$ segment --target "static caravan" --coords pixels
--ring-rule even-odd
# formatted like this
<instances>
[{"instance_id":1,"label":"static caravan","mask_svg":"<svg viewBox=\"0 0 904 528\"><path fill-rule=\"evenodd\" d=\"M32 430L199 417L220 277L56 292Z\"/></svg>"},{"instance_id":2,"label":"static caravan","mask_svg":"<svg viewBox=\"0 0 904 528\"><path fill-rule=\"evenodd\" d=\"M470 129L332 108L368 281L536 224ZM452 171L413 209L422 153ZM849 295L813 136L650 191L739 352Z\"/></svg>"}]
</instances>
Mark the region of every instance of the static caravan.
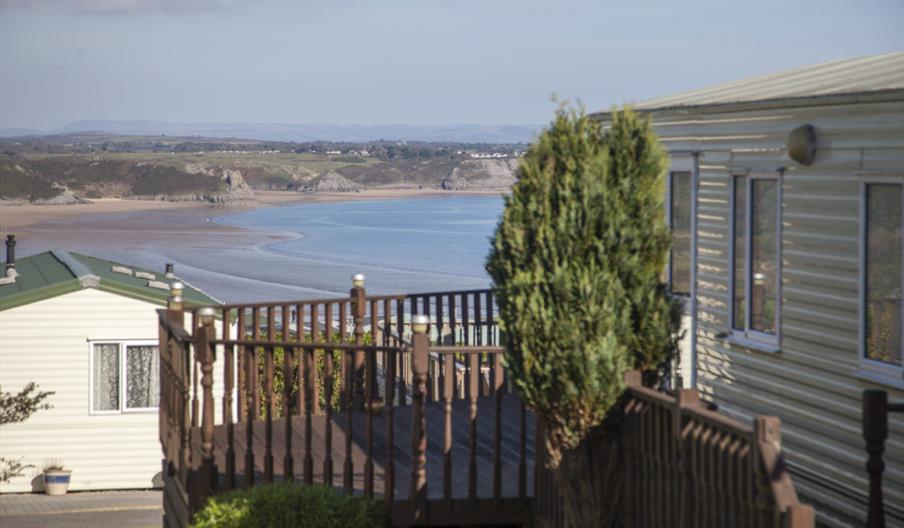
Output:
<instances>
[{"instance_id":1,"label":"static caravan","mask_svg":"<svg viewBox=\"0 0 904 528\"><path fill-rule=\"evenodd\" d=\"M165 305L171 283L177 280L171 273L155 273L77 253L51 251L15 260L12 239L7 245L7 273L0 283L0 386L4 392L16 393L30 382L38 383L40 390L55 392L48 400L53 408L36 412L25 422L0 426L0 456L34 466L22 475L0 485L0 492L29 492L42 490L41 469L46 459L60 459L72 472L71 490L150 488L159 485L162 457L158 434L159 371L157 309ZM185 302L194 305L219 304L215 299L186 284L183 295Z\"/></svg>"},{"instance_id":2,"label":"static caravan","mask_svg":"<svg viewBox=\"0 0 904 528\"><path fill-rule=\"evenodd\" d=\"M686 296L693 370L687 380L725 413L743 420L758 415L776 415L782 419L783 446L802 500L816 506L819 523L831 526L855 526L864 524L868 489L865 445L861 433L861 396L863 389L885 389L891 400L904 401L904 365L902 361L902 279L904 255L904 53L898 52L858 59L836 61L639 103L634 108L648 114L671 157L669 203L676 244L670 274L674 292ZM904 416L890 415L884 488L887 520L894 525L904 525ZM608 114L595 115L605 124Z\"/></svg>"}]
</instances>

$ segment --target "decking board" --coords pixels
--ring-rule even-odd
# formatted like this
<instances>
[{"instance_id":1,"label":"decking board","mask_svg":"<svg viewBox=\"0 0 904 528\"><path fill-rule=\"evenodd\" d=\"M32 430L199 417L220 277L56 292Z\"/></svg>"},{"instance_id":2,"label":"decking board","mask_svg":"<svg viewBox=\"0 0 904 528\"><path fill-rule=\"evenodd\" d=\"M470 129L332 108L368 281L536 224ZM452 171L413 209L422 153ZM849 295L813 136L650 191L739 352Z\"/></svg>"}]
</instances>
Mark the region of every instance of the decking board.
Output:
<instances>
[{"instance_id":1,"label":"decking board","mask_svg":"<svg viewBox=\"0 0 904 528\"><path fill-rule=\"evenodd\" d=\"M500 453L502 480L501 498L513 498L518 496L520 401L514 395L503 395L501 409L502 440ZM477 499L493 499L495 445L495 396L477 398ZM470 449L469 444L469 400L454 400L452 417L452 499L468 499ZM444 402L426 402L428 501L442 501L444 457ZM395 490L396 502L407 500L410 492L412 405L393 407ZM366 456L366 412L353 410L352 440L353 486L355 494L363 494ZM385 467L387 456L386 413L373 416L374 495L383 496ZM347 417L345 412L334 412L330 425L332 429L333 486L341 490L343 486ZM312 416L312 453L314 483L323 483L323 463L326 452L325 440L326 418L323 414ZM266 422L258 419L253 426L254 484L265 483ZM305 416L299 415L292 418L292 450L294 480L303 481ZM283 481L285 450L285 418L273 420L273 454L274 482ZM244 487L247 423L234 423L234 445L237 488ZM225 425L217 425L214 432L214 456L218 475L217 488L223 491L226 481L225 475L227 440ZM527 497L533 496L533 441L535 418L528 412L526 422L526 445ZM193 431L193 465L196 469L200 463L200 430Z\"/></svg>"}]
</instances>

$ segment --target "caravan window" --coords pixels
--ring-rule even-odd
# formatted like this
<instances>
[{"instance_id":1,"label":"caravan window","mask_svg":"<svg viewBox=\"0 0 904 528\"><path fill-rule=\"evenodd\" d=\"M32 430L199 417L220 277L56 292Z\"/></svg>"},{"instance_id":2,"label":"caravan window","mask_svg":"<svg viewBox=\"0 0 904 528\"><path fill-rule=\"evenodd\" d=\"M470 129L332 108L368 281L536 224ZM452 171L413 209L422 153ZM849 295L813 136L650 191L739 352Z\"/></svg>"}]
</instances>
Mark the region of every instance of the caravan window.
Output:
<instances>
[{"instance_id":1,"label":"caravan window","mask_svg":"<svg viewBox=\"0 0 904 528\"><path fill-rule=\"evenodd\" d=\"M732 177L731 238L731 270L730 275L732 299L731 308L731 328L743 337L775 344L778 340L780 307L780 258L781 236L780 220L781 210L781 182L778 174L736 175Z\"/></svg>"},{"instance_id":2,"label":"caravan window","mask_svg":"<svg viewBox=\"0 0 904 528\"><path fill-rule=\"evenodd\" d=\"M862 295L863 357L876 365L902 366L902 256L904 252L902 241L902 185L892 183L868 183L864 185L863 230L862 258L864 266Z\"/></svg>"},{"instance_id":3,"label":"caravan window","mask_svg":"<svg viewBox=\"0 0 904 528\"><path fill-rule=\"evenodd\" d=\"M157 344L149 342L145 343L124 341L126 342L92 342L91 357L91 413L115 413L128 411L156 409L159 403L159 357Z\"/></svg>"},{"instance_id":4,"label":"caravan window","mask_svg":"<svg viewBox=\"0 0 904 528\"><path fill-rule=\"evenodd\" d=\"M671 232L671 248L668 274L670 290L673 294L689 296L691 289L691 237L692 189L691 173L687 171L669 173L669 224Z\"/></svg>"}]
</instances>

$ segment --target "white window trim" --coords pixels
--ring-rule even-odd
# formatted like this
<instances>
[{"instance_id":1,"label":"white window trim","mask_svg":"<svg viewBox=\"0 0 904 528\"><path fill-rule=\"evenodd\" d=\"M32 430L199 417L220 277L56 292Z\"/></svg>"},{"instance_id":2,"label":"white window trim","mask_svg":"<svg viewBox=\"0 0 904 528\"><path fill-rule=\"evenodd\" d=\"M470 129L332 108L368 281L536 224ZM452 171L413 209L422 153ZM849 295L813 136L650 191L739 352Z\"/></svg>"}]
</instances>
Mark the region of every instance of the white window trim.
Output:
<instances>
[{"instance_id":1,"label":"white window trim","mask_svg":"<svg viewBox=\"0 0 904 528\"><path fill-rule=\"evenodd\" d=\"M88 340L89 364L89 381L88 385L89 399L89 415L109 415L136 414L158 412L159 407L126 408L126 391L127 387L126 372L126 360L125 355L127 346L153 346L158 348L159 356L159 342L155 339L100 339L96 340ZM120 378L119 391L120 410L94 410L94 373L95 345L115 344L119 346L120 359L119 364L119 374Z\"/></svg>"},{"instance_id":2,"label":"white window trim","mask_svg":"<svg viewBox=\"0 0 904 528\"><path fill-rule=\"evenodd\" d=\"M866 357L866 274L867 260L866 256L867 246L866 240L867 228L867 189L868 185L885 184L894 184L902 186L902 196L904 196L904 175L873 175L865 176L861 179L859 193L859 231L858 266L859 270L858 285L859 292L858 299L858 356L859 370L856 374L860 377L872 381L904 389L904 365L898 366L884 362L870 359ZM904 266L902 266L902 285L904 285ZM902 310L902 329L904 329L904 310ZM904 206L901 213L904 215ZM904 217L901 224L904 225Z\"/></svg>"},{"instance_id":3,"label":"white window trim","mask_svg":"<svg viewBox=\"0 0 904 528\"><path fill-rule=\"evenodd\" d=\"M771 172L756 172L734 171L730 172L729 199L729 282L729 305L728 330L729 340L735 344L769 353L780 353L781 333L782 282L782 248L783 170ZM751 298L751 283L750 279L751 253L752 206L752 184L753 180L775 180L777 184L776 224L777 228L776 246L776 301L775 316L776 334L773 335L751 329L750 324L751 311L749 305ZM745 312L744 329L734 329L735 311L735 208L736 187L737 177L746 177L745 184L745 225L744 242L746 246L744 266L745 288L745 302L747 306Z\"/></svg>"}]
</instances>

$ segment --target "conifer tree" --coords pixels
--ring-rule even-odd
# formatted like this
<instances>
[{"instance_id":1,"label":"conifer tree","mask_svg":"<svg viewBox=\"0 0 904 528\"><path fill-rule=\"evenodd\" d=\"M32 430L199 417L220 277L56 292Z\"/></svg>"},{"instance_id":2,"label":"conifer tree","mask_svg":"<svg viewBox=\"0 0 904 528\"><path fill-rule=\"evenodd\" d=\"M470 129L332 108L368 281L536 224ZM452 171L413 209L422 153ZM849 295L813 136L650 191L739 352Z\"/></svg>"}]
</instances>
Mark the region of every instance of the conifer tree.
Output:
<instances>
[{"instance_id":1,"label":"conifer tree","mask_svg":"<svg viewBox=\"0 0 904 528\"><path fill-rule=\"evenodd\" d=\"M514 186L493 239L487 268L496 285L506 365L523 400L538 416L544 427L547 466L553 470L565 500L567 522L571 525L603 525L604 510L615 511L611 504L602 504L603 486L610 495L617 492L613 467L600 471L600 456L616 460L614 436L599 442L584 441L608 416L624 390L624 373L634 367L652 371L674 350L678 319L674 303L667 298L661 277L670 242L663 211L665 155L648 121L628 111L614 113L611 130L605 135L599 124L580 111L560 109L550 127L537 138L521 161L519 178Z\"/></svg>"}]
</instances>

